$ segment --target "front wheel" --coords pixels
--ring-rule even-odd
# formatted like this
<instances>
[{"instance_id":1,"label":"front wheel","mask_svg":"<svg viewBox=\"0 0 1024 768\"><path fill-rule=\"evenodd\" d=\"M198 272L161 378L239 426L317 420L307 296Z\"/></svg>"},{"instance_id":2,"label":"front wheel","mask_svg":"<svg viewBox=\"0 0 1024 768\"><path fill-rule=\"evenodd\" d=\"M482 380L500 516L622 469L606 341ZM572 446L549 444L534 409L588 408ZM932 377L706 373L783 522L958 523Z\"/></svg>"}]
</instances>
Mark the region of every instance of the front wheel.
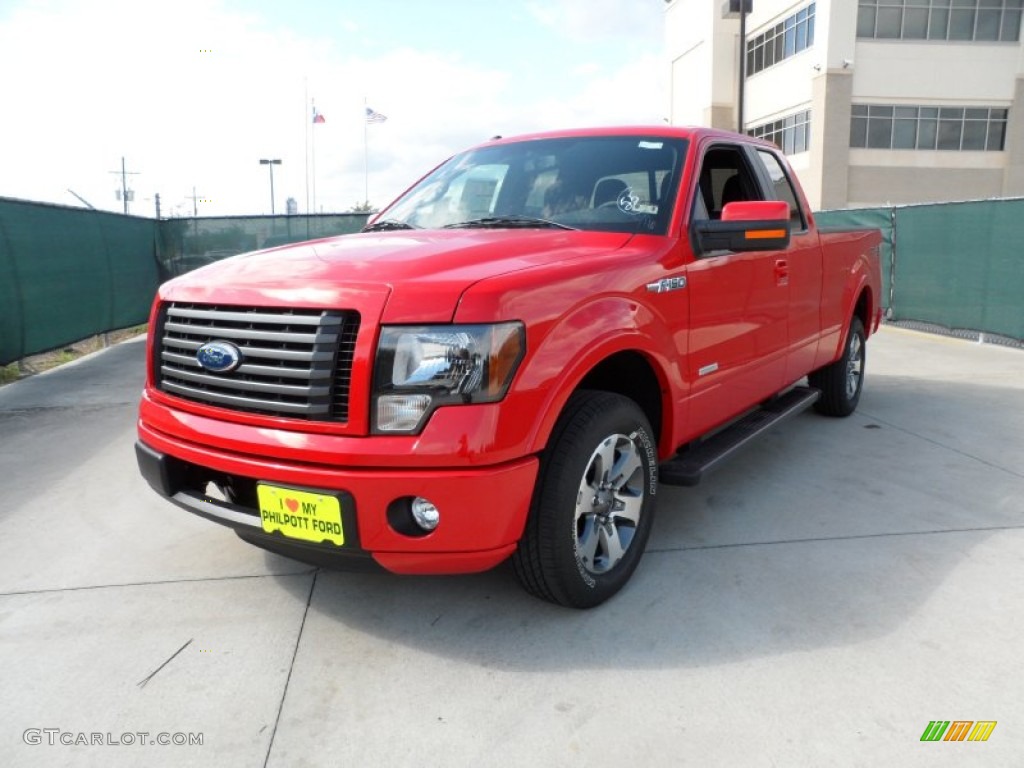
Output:
<instances>
[{"instance_id":1,"label":"front wheel","mask_svg":"<svg viewBox=\"0 0 1024 768\"><path fill-rule=\"evenodd\" d=\"M650 424L638 405L626 397L606 392L582 391L573 395L559 420L541 460L541 469L524 535L512 560L518 580L529 593L546 600L575 608L589 608L604 602L625 585L643 554L653 521L657 486L657 453Z\"/></svg>"},{"instance_id":2,"label":"front wheel","mask_svg":"<svg viewBox=\"0 0 1024 768\"><path fill-rule=\"evenodd\" d=\"M822 391L820 399L815 403L815 409L820 413L831 416L842 417L850 415L856 408L862 392L866 358L865 331L860 319L854 315L851 321L843 353L839 360L809 375L808 380L810 385Z\"/></svg>"}]
</instances>

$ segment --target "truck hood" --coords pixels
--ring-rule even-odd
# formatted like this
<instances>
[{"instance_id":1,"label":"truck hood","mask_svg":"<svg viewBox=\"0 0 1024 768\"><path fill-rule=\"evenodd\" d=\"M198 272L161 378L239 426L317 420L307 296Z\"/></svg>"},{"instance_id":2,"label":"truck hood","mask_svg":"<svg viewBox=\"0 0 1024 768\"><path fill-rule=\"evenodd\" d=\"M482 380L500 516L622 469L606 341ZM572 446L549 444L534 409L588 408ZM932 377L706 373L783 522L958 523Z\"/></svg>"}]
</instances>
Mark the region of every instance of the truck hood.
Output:
<instances>
[{"instance_id":1,"label":"truck hood","mask_svg":"<svg viewBox=\"0 0 1024 768\"><path fill-rule=\"evenodd\" d=\"M387 323L451 322L462 293L469 287L482 279L565 260L583 259L619 249L629 241L631 234L548 229L528 230L461 229L457 230L402 231L348 235L236 256L189 273L164 285L160 294L165 300L259 306L263 305L347 308L359 310L364 319L375 318Z\"/></svg>"}]
</instances>

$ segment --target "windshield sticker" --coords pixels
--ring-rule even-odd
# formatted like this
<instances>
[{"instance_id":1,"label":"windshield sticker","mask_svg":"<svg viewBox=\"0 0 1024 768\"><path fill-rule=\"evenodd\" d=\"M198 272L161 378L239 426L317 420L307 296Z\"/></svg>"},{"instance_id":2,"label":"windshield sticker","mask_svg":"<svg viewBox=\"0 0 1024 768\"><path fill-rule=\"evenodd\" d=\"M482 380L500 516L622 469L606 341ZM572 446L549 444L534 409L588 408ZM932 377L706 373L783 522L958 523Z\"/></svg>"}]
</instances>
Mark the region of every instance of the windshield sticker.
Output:
<instances>
[{"instance_id":1,"label":"windshield sticker","mask_svg":"<svg viewBox=\"0 0 1024 768\"><path fill-rule=\"evenodd\" d=\"M647 141L640 141L637 146L641 149L651 149L658 150L662 149L664 145L663 142Z\"/></svg>"},{"instance_id":2,"label":"windshield sticker","mask_svg":"<svg viewBox=\"0 0 1024 768\"><path fill-rule=\"evenodd\" d=\"M658 205L647 203L641 203L639 196L633 193L632 188L627 188L617 197L617 206L622 212L633 215L646 214L656 214L658 211Z\"/></svg>"}]
</instances>

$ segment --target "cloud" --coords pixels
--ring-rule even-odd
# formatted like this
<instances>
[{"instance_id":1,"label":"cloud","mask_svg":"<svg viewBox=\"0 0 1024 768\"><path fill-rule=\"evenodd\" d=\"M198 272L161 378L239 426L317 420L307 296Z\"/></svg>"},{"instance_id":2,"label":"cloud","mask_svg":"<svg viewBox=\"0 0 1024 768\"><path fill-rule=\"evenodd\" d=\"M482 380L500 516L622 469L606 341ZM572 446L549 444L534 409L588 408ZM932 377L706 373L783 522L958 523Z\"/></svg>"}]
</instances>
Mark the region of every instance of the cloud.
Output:
<instances>
[{"instance_id":1,"label":"cloud","mask_svg":"<svg viewBox=\"0 0 1024 768\"><path fill-rule=\"evenodd\" d=\"M115 195L121 158L125 157L136 198L131 211L152 216L158 192L164 213L191 214L193 188L202 199L200 215L269 213L269 173L259 158L280 158L283 164L274 167L276 209L291 195L305 211L308 167L311 206L336 212L364 199L368 180L370 201L382 205L450 154L492 137L557 127L659 121L666 101L661 85L660 28L649 34L652 0L638 0L644 13L610 0L556 0L547 10L548 49L514 60L515 44L488 58L443 36L443 25L420 42L371 47L360 56L354 44L383 34L365 18L356 23L340 17L304 35L256 13L231 11L216 0L183 0L164 6L125 0L51 0L46 4L24 4L0 17L0 71L19 74L1 78L0 151L4 151L0 195L77 205L68 187L102 209L121 210ZM389 121L366 127L363 117L364 100ZM326 122L312 127L308 97L313 97ZM577 35L602 36L601 44L571 42ZM606 44L615 31L621 34L613 49Z\"/></svg>"},{"instance_id":2,"label":"cloud","mask_svg":"<svg viewBox=\"0 0 1024 768\"><path fill-rule=\"evenodd\" d=\"M243 157L256 170L260 155L277 152L276 140L300 125L301 91L293 101L294 116L281 108L300 85L304 50L293 40L261 28L245 18L222 13L209 4L186 0L162 10L148 4L115 2L96 7L64 3L57 14L27 9L8 18L0 29L0 69L23 72L22 78L4 78L0 86L0 102L10 107L13 118L0 123L0 147L17 148L0 183L0 194L54 199L56 191L70 185L99 207L110 207L119 180L109 175L127 157L138 199L162 192L168 201L191 193L192 184L208 185L214 168L246 186L246 169L232 165ZM216 200L225 190L206 191ZM12 189L6 185L16 178L20 188ZM297 66L281 66L280 62L294 62Z\"/></svg>"},{"instance_id":3,"label":"cloud","mask_svg":"<svg viewBox=\"0 0 1024 768\"><path fill-rule=\"evenodd\" d=\"M612 41L639 39L649 43L653 39L660 39L664 2L659 0L550 0L544 2L530 2L527 7L531 15L540 23L566 36L579 40L592 40L596 38Z\"/></svg>"},{"instance_id":4,"label":"cloud","mask_svg":"<svg viewBox=\"0 0 1024 768\"><path fill-rule=\"evenodd\" d=\"M69 186L98 207L118 209L114 194L121 181L110 174L126 156L136 197L135 210L150 215L155 192L162 195L165 213L176 207L191 212L190 196L195 185L208 213L269 212L268 172L258 161L263 156L283 159L274 170L279 209L289 194L305 208L306 147L315 153L316 209L339 210L364 197L364 135L376 200L381 203L453 151L488 138L503 121L501 99L509 75L463 62L456 55L400 49L362 60L343 57L329 42L310 43L263 27L255 18L228 13L205 3L185 2L168 14L152 16L150 7L123 2L104 7L104 15L73 3L62 10L58 26L51 15L25 10L0 28L0 68L25 71L28 78L5 78L0 86L0 102L10 106L15 119L0 122L0 147L17 148L0 182L0 194L76 203L64 190ZM390 121L363 129L363 97ZM304 94L314 97L327 122L313 128Z\"/></svg>"}]
</instances>

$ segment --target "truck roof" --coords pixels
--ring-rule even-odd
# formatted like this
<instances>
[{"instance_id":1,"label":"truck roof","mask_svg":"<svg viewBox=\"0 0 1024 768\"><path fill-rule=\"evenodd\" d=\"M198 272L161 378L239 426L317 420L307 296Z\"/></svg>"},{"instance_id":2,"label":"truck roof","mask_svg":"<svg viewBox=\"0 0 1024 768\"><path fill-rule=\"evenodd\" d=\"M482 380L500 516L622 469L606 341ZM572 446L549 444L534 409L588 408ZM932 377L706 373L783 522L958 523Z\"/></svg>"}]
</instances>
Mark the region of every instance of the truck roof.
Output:
<instances>
[{"instance_id":1,"label":"truck roof","mask_svg":"<svg viewBox=\"0 0 1024 768\"><path fill-rule=\"evenodd\" d=\"M699 126L678 126L663 124L650 124L648 125L632 125L610 126L564 129L530 133L505 137L497 136L487 142L483 142L478 146L484 146L502 143L555 138L616 136L631 135L686 139L694 141L704 138L719 138L732 141L741 140L748 143L773 148L777 147L770 142L730 131Z\"/></svg>"}]
</instances>

